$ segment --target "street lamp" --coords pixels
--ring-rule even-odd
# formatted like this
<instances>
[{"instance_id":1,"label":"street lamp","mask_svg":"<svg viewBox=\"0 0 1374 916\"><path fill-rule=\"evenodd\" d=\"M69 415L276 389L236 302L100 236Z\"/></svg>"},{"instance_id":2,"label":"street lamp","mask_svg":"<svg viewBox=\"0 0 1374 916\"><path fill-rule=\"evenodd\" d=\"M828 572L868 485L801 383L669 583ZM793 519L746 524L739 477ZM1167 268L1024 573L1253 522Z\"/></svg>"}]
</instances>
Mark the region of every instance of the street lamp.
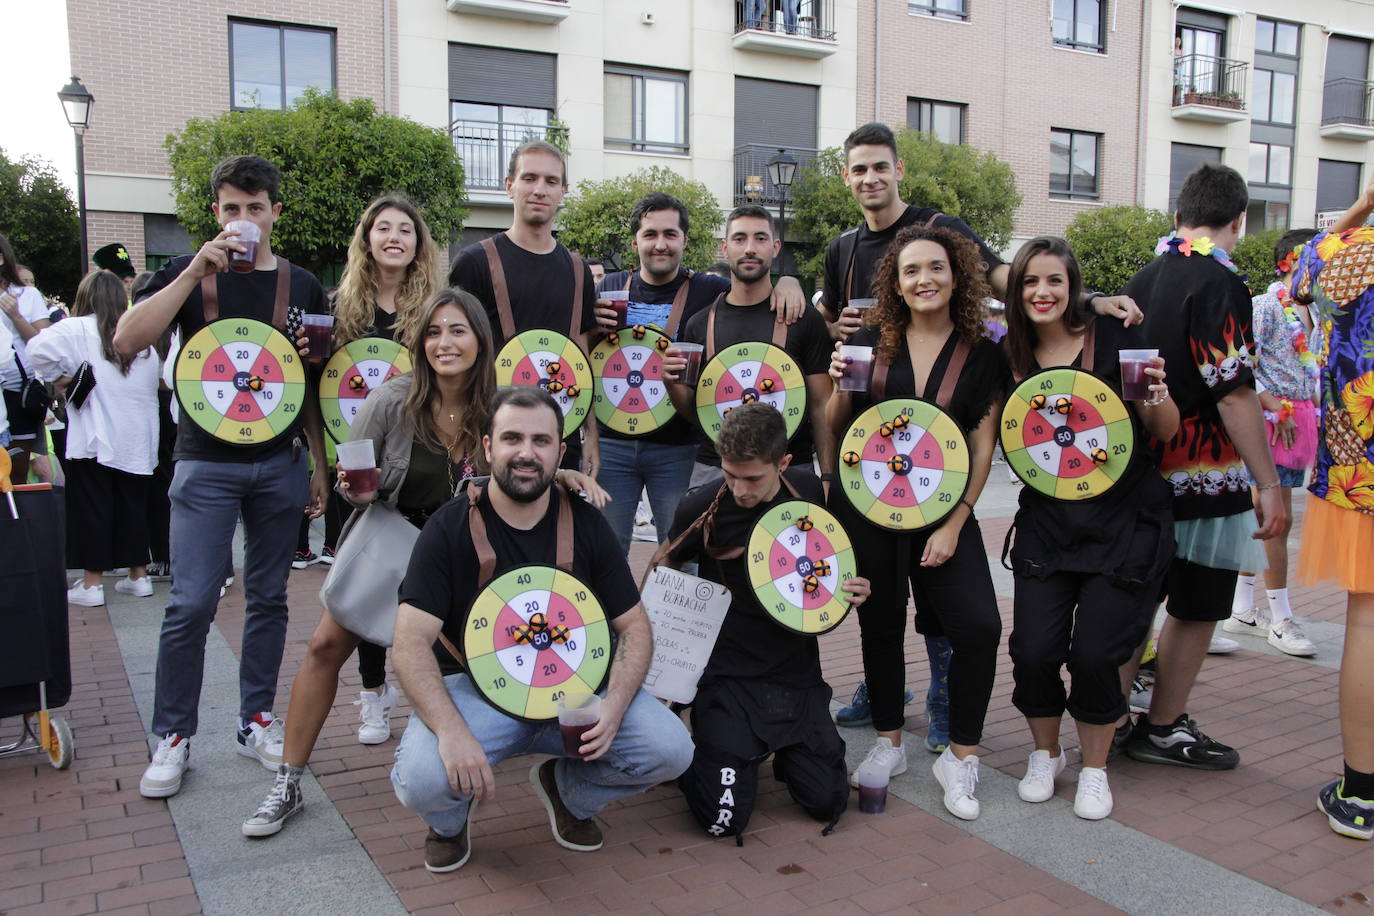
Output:
<instances>
[{"instance_id":1,"label":"street lamp","mask_svg":"<svg viewBox=\"0 0 1374 916\"><path fill-rule=\"evenodd\" d=\"M87 215L84 180L84 154L83 135L89 124L94 97L82 84L78 77L72 76L70 82L58 93L68 124L75 132L78 194L78 205L80 224L81 274L85 275L89 264L87 233Z\"/></svg>"},{"instance_id":2,"label":"street lamp","mask_svg":"<svg viewBox=\"0 0 1374 916\"><path fill-rule=\"evenodd\" d=\"M777 156L767 163L766 167L771 183L780 190L778 229L778 235L780 246L785 240L784 227L786 195L788 189L794 180L797 168L797 162L783 148L779 148Z\"/></svg>"}]
</instances>

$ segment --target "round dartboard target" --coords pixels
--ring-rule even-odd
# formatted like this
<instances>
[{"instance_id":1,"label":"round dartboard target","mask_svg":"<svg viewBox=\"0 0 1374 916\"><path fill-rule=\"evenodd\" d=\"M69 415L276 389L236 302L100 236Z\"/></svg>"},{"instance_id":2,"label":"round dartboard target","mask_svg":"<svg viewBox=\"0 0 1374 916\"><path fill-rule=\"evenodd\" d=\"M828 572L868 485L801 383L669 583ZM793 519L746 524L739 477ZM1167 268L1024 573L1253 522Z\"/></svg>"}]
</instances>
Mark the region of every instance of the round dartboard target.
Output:
<instances>
[{"instance_id":1,"label":"round dartboard target","mask_svg":"<svg viewBox=\"0 0 1374 916\"><path fill-rule=\"evenodd\" d=\"M723 418L728 411L742 404L760 402L770 404L782 414L788 437L794 435L806 415L807 395L803 373L794 360L784 350L765 342L746 342L724 348L703 368L696 389L697 416L701 426L713 443L718 439Z\"/></svg>"},{"instance_id":2,"label":"round dartboard target","mask_svg":"<svg viewBox=\"0 0 1374 916\"><path fill-rule=\"evenodd\" d=\"M179 351L174 370L175 391L183 416L214 438L229 444L252 446L265 445L288 433L301 415L306 395L306 381L300 357L291 341L267 323L245 318L225 318L210 323L191 335Z\"/></svg>"},{"instance_id":3,"label":"round dartboard target","mask_svg":"<svg viewBox=\"0 0 1374 916\"><path fill-rule=\"evenodd\" d=\"M1025 379L1014 389L1002 411L1000 439L1009 466L1026 485L1051 498L1074 501L1102 496L1123 476L1131 463L1135 442L1134 429L1125 403L1107 383L1087 371L1065 367L1042 371Z\"/></svg>"},{"instance_id":4,"label":"round dartboard target","mask_svg":"<svg viewBox=\"0 0 1374 916\"><path fill-rule=\"evenodd\" d=\"M749 578L756 597L764 611L784 628L806 634L822 634L839 625L851 607L840 587L856 575L856 561L849 537L836 518L825 508L807 501L791 500L774 506L765 512L755 524L747 545Z\"/></svg>"},{"instance_id":5,"label":"round dartboard target","mask_svg":"<svg viewBox=\"0 0 1374 916\"><path fill-rule=\"evenodd\" d=\"M654 432L673 418L675 410L662 377L662 354L671 344L671 340L659 331L641 325L611 333L593 349L590 357L594 379L594 403L597 419L609 428L623 435L638 436Z\"/></svg>"},{"instance_id":6,"label":"round dartboard target","mask_svg":"<svg viewBox=\"0 0 1374 916\"><path fill-rule=\"evenodd\" d=\"M320 383L319 397L325 429L336 442L348 441L350 428L365 398L376 388L392 377L411 371L412 365L408 351L395 341L379 337L367 337L352 341L335 351L326 364Z\"/></svg>"},{"instance_id":7,"label":"round dartboard target","mask_svg":"<svg viewBox=\"0 0 1374 916\"><path fill-rule=\"evenodd\" d=\"M588 358L578 345L564 335L550 330L527 330L508 340L497 356L495 373L498 386L538 386L552 394L564 416L563 434L565 438L577 430L585 420L591 408L593 393L593 378Z\"/></svg>"},{"instance_id":8,"label":"round dartboard target","mask_svg":"<svg viewBox=\"0 0 1374 916\"><path fill-rule=\"evenodd\" d=\"M885 400L866 409L855 419L839 443L840 455L837 467L842 491L858 512L875 525L898 531L914 531L936 525L958 506L969 484L970 455L966 437L956 421L936 405L919 399L900 398Z\"/></svg>"},{"instance_id":9,"label":"round dartboard target","mask_svg":"<svg viewBox=\"0 0 1374 916\"><path fill-rule=\"evenodd\" d=\"M610 629L602 607L592 590L575 576L553 566L529 565L511 569L491 581L474 599L464 624L462 648L469 676L481 695L497 708L514 717L529 721L543 721L556 717L556 700L566 692L597 692L608 673L611 651Z\"/></svg>"}]
</instances>

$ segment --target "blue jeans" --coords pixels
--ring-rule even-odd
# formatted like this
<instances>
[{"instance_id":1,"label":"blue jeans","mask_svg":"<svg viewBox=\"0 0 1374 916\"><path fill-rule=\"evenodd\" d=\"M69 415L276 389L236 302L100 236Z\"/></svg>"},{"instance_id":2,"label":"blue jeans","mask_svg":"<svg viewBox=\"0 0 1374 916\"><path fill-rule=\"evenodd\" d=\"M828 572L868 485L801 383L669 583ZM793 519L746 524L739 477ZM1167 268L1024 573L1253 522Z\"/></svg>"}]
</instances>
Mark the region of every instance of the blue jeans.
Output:
<instances>
[{"instance_id":1,"label":"blue jeans","mask_svg":"<svg viewBox=\"0 0 1374 916\"><path fill-rule=\"evenodd\" d=\"M696 444L674 445L604 437L600 441L601 464L596 481L613 497L602 512L616 535L621 554L628 553L640 494L646 487L659 541L665 541L679 503L688 486L697 449Z\"/></svg>"},{"instance_id":2,"label":"blue jeans","mask_svg":"<svg viewBox=\"0 0 1374 916\"><path fill-rule=\"evenodd\" d=\"M792 34L796 32L800 4L800 0L782 0L782 9L787 33Z\"/></svg>"},{"instance_id":3,"label":"blue jeans","mask_svg":"<svg viewBox=\"0 0 1374 916\"><path fill-rule=\"evenodd\" d=\"M695 747L684 725L669 709L640 688L626 713L609 751L597 761L585 762L564 757L558 721L535 723L518 720L501 713L479 696L466 674L454 674L443 679L449 695L493 767L506 758L526 754L558 755L555 775L558 792L566 808L579 820L592 817L613 801L648 790L658 784L674 780L690 765ZM412 714L396 750L396 764L390 776L398 799L442 836L457 836L467 821L470 798L452 789L437 747L437 738L416 714Z\"/></svg>"},{"instance_id":4,"label":"blue jeans","mask_svg":"<svg viewBox=\"0 0 1374 916\"><path fill-rule=\"evenodd\" d=\"M245 529L245 557L243 577L246 605L240 664L241 720L273 707L287 626L286 587L299 518L310 498L305 452L288 447L258 462L178 461L171 486L170 553L172 585L160 636L152 726L154 735L178 734L186 738L196 733L207 635L215 614L238 519L242 517Z\"/></svg>"}]
</instances>

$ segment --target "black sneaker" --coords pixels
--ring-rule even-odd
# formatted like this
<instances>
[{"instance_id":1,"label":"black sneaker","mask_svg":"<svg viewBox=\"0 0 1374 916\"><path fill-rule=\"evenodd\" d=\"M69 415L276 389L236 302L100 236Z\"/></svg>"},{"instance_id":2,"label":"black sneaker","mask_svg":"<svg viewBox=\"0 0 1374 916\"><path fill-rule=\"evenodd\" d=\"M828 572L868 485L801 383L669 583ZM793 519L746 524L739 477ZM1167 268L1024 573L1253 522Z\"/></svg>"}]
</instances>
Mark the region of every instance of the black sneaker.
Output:
<instances>
[{"instance_id":1,"label":"black sneaker","mask_svg":"<svg viewBox=\"0 0 1374 916\"><path fill-rule=\"evenodd\" d=\"M303 809L303 798L299 783L300 773L291 774L287 766L283 765L278 768L276 780L271 791L253 815L242 824L242 834L248 837L266 837L278 833L282 828L286 819Z\"/></svg>"},{"instance_id":2,"label":"black sneaker","mask_svg":"<svg viewBox=\"0 0 1374 916\"><path fill-rule=\"evenodd\" d=\"M152 581L168 581L172 578L169 563L153 561L146 566L148 578Z\"/></svg>"},{"instance_id":3,"label":"black sneaker","mask_svg":"<svg viewBox=\"0 0 1374 916\"><path fill-rule=\"evenodd\" d=\"M1340 791L1343 785L1343 779L1338 779L1325 786L1318 794L1317 808L1319 812L1326 815L1331 829L1341 835L1357 839L1368 840L1374 839L1374 801L1350 797L1343 797Z\"/></svg>"},{"instance_id":4,"label":"black sneaker","mask_svg":"<svg viewBox=\"0 0 1374 916\"><path fill-rule=\"evenodd\" d=\"M1213 740L1199 730L1194 721L1184 714L1173 722L1168 733L1162 736L1152 733L1147 716L1141 716L1126 745L1127 755L1138 761L1187 767L1208 770L1223 770L1236 768L1240 757L1236 750Z\"/></svg>"},{"instance_id":5,"label":"black sneaker","mask_svg":"<svg viewBox=\"0 0 1374 916\"><path fill-rule=\"evenodd\" d=\"M325 565L333 565L335 558L335 550L328 546L324 546L319 558L319 562Z\"/></svg>"},{"instance_id":6,"label":"black sneaker","mask_svg":"<svg viewBox=\"0 0 1374 916\"><path fill-rule=\"evenodd\" d=\"M1133 731L1133 722L1128 714L1125 723L1117 727L1114 733L1107 757L1108 761L1115 759L1124 751Z\"/></svg>"},{"instance_id":7,"label":"black sneaker","mask_svg":"<svg viewBox=\"0 0 1374 916\"><path fill-rule=\"evenodd\" d=\"M587 852L599 850L603 844L602 832L592 818L578 819L566 808L558 792L555 776L556 758L533 764L530 773L530 781L546 809L556 842L570 850Z\"/></svg>"},{"instance_id":8,"label":"black sneaker","mask_svg":"<svg viewBox=\"0 0 1374 916\"><path fill-rule=\"evenodd\" d=\"M477 803L475 798L469 803L467 819L459 833L452 837L444 837L431 828L428 832L425 843L425 868L432 873L445 873L455 871L463 866L468 860L471 854L470 829Z\"/></svg>"},{"instance_id":9,"label":"black sneaker","mask_svg":"<svg viewBox=\"0 0 1374 916\"><path fill-rule=\"evenodd\" d=\"M312 551L301 551L297 550L294 554L293 560L291 565L293 569L304 569L311 565L320 561L320 557Z\"/></svg>"}]
</instances>

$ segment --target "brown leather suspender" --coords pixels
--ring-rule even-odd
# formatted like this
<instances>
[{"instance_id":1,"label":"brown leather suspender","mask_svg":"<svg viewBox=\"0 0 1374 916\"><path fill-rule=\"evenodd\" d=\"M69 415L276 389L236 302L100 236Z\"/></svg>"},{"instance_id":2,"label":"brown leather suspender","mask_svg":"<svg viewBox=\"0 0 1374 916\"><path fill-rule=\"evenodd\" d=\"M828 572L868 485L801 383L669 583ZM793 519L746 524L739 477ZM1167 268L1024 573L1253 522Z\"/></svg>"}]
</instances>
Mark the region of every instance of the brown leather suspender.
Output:
<instances>
[{"instance_id":1,"label":"brown leather suspender","mask_svg":"<svg viewBox=\"0 0 1374 916\"><path fill-rule=\"evenodd\" d=\"M277 279L272 325L280 330L284 330L289 307L290 279L290 264L283 256L275 255ZM214 273L203 278L200 285L203 317L207 324L219 318L219 305L217 289L218 273Z\"/></svg>"},{"instance_id":2,"label":"brown leather suspender","mask_svg":"<svg viewBox=\"0 0 1374 916\"><path fill-rule=\"evenodd\" d=\"M941 379L935 402L941 409L947 409L952 399L955 387L971 352L971 347L966 341L960 338ZM878 357L875 361L870 386L870 396L873 401L880 401L886 397L885 386L890 360Z\"/></svg>"},{"instance_id":3,"label":"brown leather suspender","mask_svg":"<svg viewBox=\"0 0 1374 916\"><path fill-rule=\"evenodd\" d=\"M718 306L725 301L726 294L722 293L709 307L706 332L706 340L704 358L709 362L714 356L718 350L715 333L715 320ZM772 345L785 350L788 326L775 320L771 340Z\"/></svg>"},{"instance_id":4,"label":"brown leather suspender","mask_svg":"<svg viewBox=\"0 0 1374 916\"><path fill-rule=\"evenodd\" d=\"M863 226L856 228L855 243L850 252L850 256L846 269L845 292L845 304L852 298L852 285L854 268L857 258L857 248L858 242L857 233L863 230ZM945 215L940 211L935 211L931 217L923 224L923 228L930 229L935 223L936 219ZM846 305L840 305L836 312L843 310Z\"/></svg>"},{"instance_id":5,"label":"brown leather suspender","mask_svg":"<svg viewBox=\"0 0 1374 916\"><path fill-rule=\"evenodd\" d=\"M486 255L493 292L503 337L508 340L517 334L510 295L503 265L493 237L487 237L480 243ZM582 332L584 278L583 261L578 255L564 248L570 259L573 275L572 315L569 333L570 339L577 340Z\"/></svg>"}]
</instances>

